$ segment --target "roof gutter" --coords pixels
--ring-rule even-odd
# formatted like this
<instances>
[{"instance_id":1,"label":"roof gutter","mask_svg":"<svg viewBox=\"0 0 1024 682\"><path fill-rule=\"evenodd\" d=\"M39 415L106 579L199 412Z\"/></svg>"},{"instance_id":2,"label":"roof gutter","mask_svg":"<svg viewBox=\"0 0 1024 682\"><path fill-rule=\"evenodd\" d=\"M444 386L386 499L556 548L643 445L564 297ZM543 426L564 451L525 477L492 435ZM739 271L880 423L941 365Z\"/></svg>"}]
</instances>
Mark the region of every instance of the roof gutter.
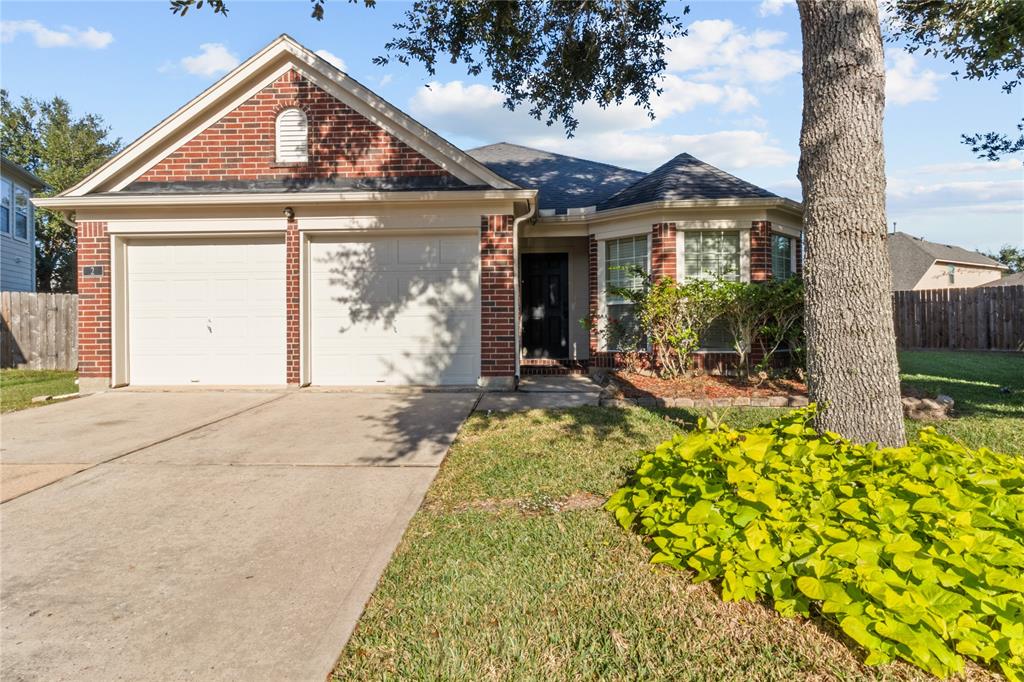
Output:
<instances>
[{"instance_id":1,"label":"roof gutter","mask_svg":"<svg viewBox=\"0 0 1024 682\"><path fill-rule=\"evenodd\" d=\"M86 208L106 208L164 206L208 206L301 205L338 203L405 202L478 202L482 200L535 200L538 190L510 189L506 190L489 189L483 190L405 191L312 192L234 193L202 194L139 194L117 193L76 196L44 197L31 199L36 206L57 211L65 211Z\"/></svg>"},{"instance_id":2,"label":"roof gutter","mask_svg":"<svg viewBox=\"0 0 1024 682\"><path fill-rule=\"evenodd\" d=\"M667 200L647 202L582 214L557 215L540 217L538 221L546 223L586 223L646 212L661 210L705 208L773 208L783 210L801 217L803 213L803 205L790 199L780 197L776 198L746 198Z\"/></svg>"}]
</instances>

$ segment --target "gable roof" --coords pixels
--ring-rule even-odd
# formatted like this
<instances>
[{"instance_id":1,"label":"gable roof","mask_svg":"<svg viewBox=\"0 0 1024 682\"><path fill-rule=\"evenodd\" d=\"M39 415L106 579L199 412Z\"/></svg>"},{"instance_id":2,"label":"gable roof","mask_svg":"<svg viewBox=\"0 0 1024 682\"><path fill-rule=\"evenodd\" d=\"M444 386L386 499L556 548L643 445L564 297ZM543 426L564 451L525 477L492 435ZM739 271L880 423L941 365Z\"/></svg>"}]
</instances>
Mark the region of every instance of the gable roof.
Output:
<instances>
[{"instance_id":1,"label":"gable roof","mask_svg":"<svg viewBox=\"0 0 1024 682\"><path fill-rule=\"evenodd\" d=\"M936 261L965 264L996 269L1007 269L1004 265L980 253L959 247L932 242L901 232L888 234L887 240L892 270L893 290L908 290L913 288Z\"/></svg>"},{"instance_id":2,"label":"gable roof","mask_svg":"<svg viewBox=\"0 0 1024 682\"><path fill-rule=\"evenodd\" d=\"M635 183L598 204L598 211L654 201L700 199L780 198L773 193L734 176L686 153L681 153Z\"/></svg>"},{"instance_id":3,"label":"gable roof","mask_svg":"<svg viewBox=\"0 0 1024 682\"><path fill-rule=\"evenodd\" d=\"M5 156L0 157L0 167L2 167L2 174L5 178L12 179L17 179L22 185L27 187L31 190L40 190L47 187L46 183L34 174Z\"/></svg>"},{"instance_id":4,"label":"gable roof","mask_svg":"<svg viewBox=\"0 0 1024 682\"><path fill-rule=\"evenodd\" d=\"M565 213L568 209L595 206L622 189L645 177L645 173L608 164L504 142L467 150L469 154L496 173L515 182L521 187L539 189L538 206L542 210L551 209L558 213Z\"/></svg>"},{"instance_id":5,"label":"gable roof","mask_svg":"<svg viewBox=\"0 0 1024 682\"><path fill-rule=\"evenodd\" d=\"M288 70L294 69L304 77L446 170L467 185L503 189L517 189L515 184L497 174L372 92L367 88L287 35L283 34L226 75L209 88L144 134L78 184L62 193L61 197L76 197L101 192L120 191L148 169Z\"/></svg>"}]
</instances>

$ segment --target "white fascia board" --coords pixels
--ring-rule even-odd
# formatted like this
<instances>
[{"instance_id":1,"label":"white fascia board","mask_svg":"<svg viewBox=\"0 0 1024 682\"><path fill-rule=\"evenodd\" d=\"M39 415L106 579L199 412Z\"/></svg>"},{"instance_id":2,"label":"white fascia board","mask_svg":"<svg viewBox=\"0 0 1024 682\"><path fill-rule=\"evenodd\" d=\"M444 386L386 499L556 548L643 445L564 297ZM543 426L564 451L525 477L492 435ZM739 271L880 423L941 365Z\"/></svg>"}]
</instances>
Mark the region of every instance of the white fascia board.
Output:
<instances>
[{"instance_id":1,"label":"white fascia board","mask_svg":"<svg viewBox=\"0 0 1024 682\"><path fill-rule=\"evenodd\" d=\"M541 216L539 222L549 224L580 223L597 223L619 219L630 216L690 209L740 208L755 209L777 209L802 218L802 205L789 199L781 198L737 198L735 199L703 199L656 201L617 208L584 215L569 215ZM676 215L666 215L662 221L677 222L686 218Z\"/></svg>"},{"instance_id":2,"label":"white fascia board","mask_svg":"<svg viewBox=\"0 0 1024 682\"><path fill-rule=\"evenodd\" d=\"M99 195L42 198L35 200L38 206L53 210L71 210L101 208L160 206L234 206L274 205L285 206L364 203L368 204L418 202L452 203L489 201L530 200L536 198L537 190L492 190L457 190L390 192L382 191L286 193L156 194L115 193Z\"/></svg>"}]
</instances>

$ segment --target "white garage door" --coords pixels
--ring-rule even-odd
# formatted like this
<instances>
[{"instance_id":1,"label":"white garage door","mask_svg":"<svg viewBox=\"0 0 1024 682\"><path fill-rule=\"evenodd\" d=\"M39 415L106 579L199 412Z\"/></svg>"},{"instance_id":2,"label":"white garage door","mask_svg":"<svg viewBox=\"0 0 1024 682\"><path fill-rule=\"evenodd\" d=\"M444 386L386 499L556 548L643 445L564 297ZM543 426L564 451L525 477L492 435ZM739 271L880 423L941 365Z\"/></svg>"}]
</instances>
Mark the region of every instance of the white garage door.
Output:
<instances>
[{"instance_id":1,"label":"white garage door","mask_svg":"<svg viewBox=\"0 0 1024 682\"><path fill-rule=\"evenodd\" d=\"M311 367L312 383L323 385L474 385L479 377L480 353L479 244L476 236L446 235L416 237L357 237L352 239L313 241L310 246L310 289Z\"/></svg>"},{"instance_id":2,"label":"white garage door","mask_svg":"<svg viewBox=\"0 0 1024 682\"><path fill-rule=\"evenodd\" d=\"M129 382L138 385L214 384L223 385L285 384L286 380L285 345L285 249L283 241L169 241L132 243L127 247Z\"/></svg>"}]
</instances>

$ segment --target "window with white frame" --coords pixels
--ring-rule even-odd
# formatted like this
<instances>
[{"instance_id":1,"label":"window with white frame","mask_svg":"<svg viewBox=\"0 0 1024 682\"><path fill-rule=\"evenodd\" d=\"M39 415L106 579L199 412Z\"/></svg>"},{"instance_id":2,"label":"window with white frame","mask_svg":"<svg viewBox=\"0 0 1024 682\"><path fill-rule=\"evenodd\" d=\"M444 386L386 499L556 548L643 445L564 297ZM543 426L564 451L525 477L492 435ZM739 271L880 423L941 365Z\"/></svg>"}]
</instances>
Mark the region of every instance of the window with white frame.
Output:
<instances>
[{"instance_id":1,"label":"window with white frame","mask_svg":"<svg viewBox=\"0 0 1024 682\"><path fill-rule=\"evenodd\" d=\"M0 179L0 193L2 193L2 202L0 202L0 233L9 234L11 230L12 196L12 183L4 179Z\"/></svg>"},{"instance_id":2,"label":"window with white frame","mask_svg":"<svg viewBox=\"0 0 1024 682\"><path fill-rule=\"evenodd\" d=\"M308 127L306 114L300 108L290 108L282 111L278 114L276 122L276 160L283 163L304 162L308 161Z\"/></svg>"},{"instance_id":3,"label":"window with white frame","mask_svg":"<svg viewBox=\"0 0 1024 682\"><path fill-rule=\"evenodd\" d=\"M608 331L608 350L621 350L636 349L645 345L638 333L634 316L634 305L621 295L613 293L618 290L637 290L643 286L645 273L649 272L648 255L648 240L646 235L607 240L605 266L606 300Z\"/></svg>"},{"instance_id":4,"label":"window with white frame","mask_svg":"<svg viewBox=\"0 0 1024 682\"><path fill-rule=\"evenodd\" d=\"M772 278L778 280L783 280L791 277L794 273L792 260L793 256L792 246L793 240L788 236L775 233L772 237Z\"/></svg>"},{"instance_id":5,"label":"window with white frame","mask_svg":"<svg viewBox=\"0 0 1024 682\"><path fill-rule=\"evenodd\" d=\"M15 211L14 232L14 236L19 239L27 240L28 236L29 204L28 193L23 189L16 187L14 191L14 207Z\"/></svg>"},{"instance_id":6,"label":"window with white frame","mask_svg":"<svg viewBox=\"0 0 1024 682\"><path fill-rule=\"evenodd\" d=\"M730 281L739 281L741 277L741 260L740 233L736 231L698 230L687 230L684 234L684 274L685 278L714 279L719 278Z\"/></svg>"}]
</instances>

